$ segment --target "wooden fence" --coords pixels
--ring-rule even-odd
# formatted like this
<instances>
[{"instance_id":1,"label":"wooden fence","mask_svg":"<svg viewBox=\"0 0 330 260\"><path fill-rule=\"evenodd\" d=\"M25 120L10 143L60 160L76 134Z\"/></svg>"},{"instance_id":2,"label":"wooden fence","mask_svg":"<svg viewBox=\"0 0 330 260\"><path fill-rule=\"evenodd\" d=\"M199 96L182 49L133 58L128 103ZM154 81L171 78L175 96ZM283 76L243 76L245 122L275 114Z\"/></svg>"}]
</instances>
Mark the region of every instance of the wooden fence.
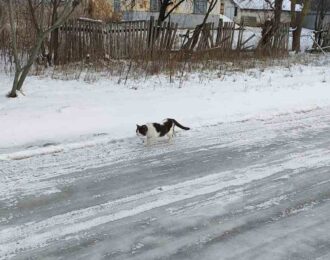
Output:
<instances>
[{"instance_id":1,"label":"wooden fence","mask_svg":"<svg viewBox=\"0 0 330 260\"><path fill-rule=\"evenodd\" d=\"M289 49L289 34L290 24L288 23L282 23L278 25L279 26L275 26L271 24L267 27L265 27L264 26L261 40L259 42L257 49L258 52L267 55L275 54L276 55L287 54Z\"/></svg>"},{"instance_id":2,"label":"wooden fence","mask_svg":"<svg viewBox=\"0 0 330 260\"><path fill-rule=\"evenodd\" d=\"M223 23L220 19L218 27L215 27L214 23L207 23L202 26L198 25L190 36L190 30L184 35L185 39L182 46L174 46L175 39L177 36L178 25L173 23L163 22L159 26L157 20L151 19L148 21L137 21L121 22L106 24L100 22L81 20L70 21L63 25L59 30L58 63L63 64L87 59L91 60L108 59L128 59L133 58L159 56L160 52L184 49L191 51L202 51L211 49L215 49L225 52L235 49L239 51L245 51L244 45L252 38L243 41L244 26L242 25L235 28L234 22L227 22ZM234 37L236 31L238 35L236 47L234 47Z\"/></svg>"},{"instance_id":3,"label":"wooden fence","mask_svg":"<svg viewBox=\"0 0 330 260\"><path fill-rule=\"evenodd\" d=\"M215 44L216 47L219 47L224 50L229 50L233 49L233 44L235 29L235 23L231 22L227 22L223 23L221 19L219 22L219 25L217 29L217 34Z\"/></svg>"},{"instance_id":4,"label":"wooden fence","mask_svg":"<svg viewBox=\"0 0 330 260\"><path fill-rule=\"evenodd\" d=\"M232 22L222 22L222 20L219 20L218 27L215 27L214 23L205 23L202 28L201 25L198 25L193 32L192 36L188 38L189 32L183 37L187 37L185 44L183 44L183 49L194 51L216 50L219 52L227 53L233 51L244 51L248 48L253 46L245 46L255 35L250 36L248 39L243 40L243 34L245 30L244 25L236 25Z\"/></svg>"},{"instance_id":5,"label":"wooden fence","mask_svg":"<svg viewBox=\"0 0 330 260\"><path fill-rule=\"evenodd\" d=\"M149 55L154 55L162 51L172 49L178 26L177 24L165 22L158 26L157 20L152 19L149 21L137 21L121 22L106 24L100 22L81 20L70 21L63 25L59 30L58 59L58 64L63 64L71 62L83 60L83 59L96 60L105 58L108 59L125 59Z\"/></svg>"},{"instance_id":6,"label":"wooden fence","mask_svg":"<svg viewBox=\"0 0 330 260\"><path fill-rule=\"evenodd\" d=\"M322 27L324 28L319 32L315 32L316 40L321 48L326 51L330 51L330 23L328 23ZM318 47L317 45L316 47Z\"/></svg>"},{"instance_id":7,"label":"wooden fence","mask_svg":"<svg viewBox=\"0 0 330 260\"><path fill-rule=\"evenodd\" d=\"M59 28L56 32L55 42L52 42L51 50L54 55L55 64L64 64L86 60L91 61L95 61L105 59L143 59L157 57L161 57L162 54L171 51L200 52L202 56L204 51L212 50L219 54L219 58L235 52L243 52L254 45L246 44L256 35L254 34L247 38L243 38L245 30L244 25L236 25L231 22L223 22L220 20L218 26L213 23L207 23L203 25L199 25L192 31L187 30L185 34L178 34L178 25L173 23L167 22L159 23L154 19L139 21L119 22L107 24L98 21L83 19L69 21ZM261 50L267 54L271 54L275 52L288 52L289 24L281 24L276 33L272 36L271 41L267 41L267 46L262 46ZM0 47L1 53L0 58L11 56L11 50L9 44L8 37L3 31L0 35ZM184 37L181 46L179 46L178 36ZM49 47L48 42L44 46Z\"/></svg>"},{"instance_id":8,"label":"wooden fence","mask_svg":"<svg viewBox=\"0 0 330 260\"><path fill-rule=\"evenodd\" d=\"M276 32L273 37L271 44L271 49L276 51L285 53L288 52L289 46L289 35L290 23L281 23L278 27L277 31Z\"/></svg>"},{"instance_id":9,"label":"wooden fence","mask_svg":"<svg viewBox=\"0 0 330 260\"><path fill-rule=\"evenodd\" d=\"M322 47L325 48L327 47L328 49L326 50L330 51L329 47L330 49L330 23L328 23L325 27L324 29L325 33L323 38Z\"/></svg>"}]
</instances>

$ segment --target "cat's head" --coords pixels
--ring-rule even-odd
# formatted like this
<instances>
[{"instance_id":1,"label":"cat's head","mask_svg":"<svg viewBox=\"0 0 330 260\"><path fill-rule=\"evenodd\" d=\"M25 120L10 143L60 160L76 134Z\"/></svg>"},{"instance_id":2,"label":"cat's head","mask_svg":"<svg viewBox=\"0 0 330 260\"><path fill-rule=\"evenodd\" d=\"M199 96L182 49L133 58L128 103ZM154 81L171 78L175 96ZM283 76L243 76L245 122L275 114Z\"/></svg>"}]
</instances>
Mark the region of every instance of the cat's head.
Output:
<instances>
[{"instance_id":1,"label":"cat's head","mask_svg":"<svg viewBox=\"0 0 330 260\"><path fill-rule=\"evenodd\" d=\"M145 125L140 125L142 126L138 125L135 125L137 126L136 130L136 134L139 136L146 136L148 129L149 128Z\"/></svg>"}]
</instances>

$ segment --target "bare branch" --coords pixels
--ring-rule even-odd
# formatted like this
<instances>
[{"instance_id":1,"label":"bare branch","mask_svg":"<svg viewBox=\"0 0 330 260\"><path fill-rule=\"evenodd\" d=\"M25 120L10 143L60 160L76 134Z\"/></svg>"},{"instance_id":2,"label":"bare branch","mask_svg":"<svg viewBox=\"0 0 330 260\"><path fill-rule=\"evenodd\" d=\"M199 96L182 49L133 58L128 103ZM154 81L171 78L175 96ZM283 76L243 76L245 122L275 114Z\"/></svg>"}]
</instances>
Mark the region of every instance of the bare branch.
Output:
<instances>
[{"instance_id":1,"label":"bare branch","mask_svg":"<svg viewBox=\"0 0 330 260\"><path fill-rule=\"evenodd\" d=\"M3 2L0 0L0 32L1 30L1 29L5 22L5 8Z\"/></svg>"},{"instance_id":2,"label":"bare branch","mask_svg":"<svg viewBox=\"0 0 330 260\"><path fill-rule=\"evenodd\" d=\"M28 0L28 4L31 16L32 16L32 20L34 25L37 32L38 33L40 32L40 28L37 20L35 12L35 8L33 8L32 0Z\"/></svg>"},{"instance_id":3,"label":"bare branch","mask_svg":"<svg viewBox=\"0 0 330 260\"><path fill-rule=\"evenodd\" d=\"M275 10L275 7L272 0L264 0L269 6L272 10Z\"/></svg>"},{"instance_id":4,"label":"bare branch","mask_svg":"<svg viewBox=\"0 0 330 260\"><path fill-rule=\"evenodd\" d=\"M68 19L80 2L79 0L73 0L72 3L70 1L66 2L65 6L64 6L62 11L59 15L57 19L52 26L51 26L46 30L43 32L46 34L58 28Z\"/></svg>"},{"instance_id":5,"label":"bare branch","mask_svg":"<svg viewBox=\"0 0 330 260\"><path fill-rule=\"evenodd\" d=\"M9 0L8 7L9 18L10 24L11 34L11 38L12 48L14 59L16 70L16 71L20 71L21 69L21 67L18 56L17 40L16 31L16 24L14 20L14 18L13 5L12 0Z\"/></svg>"},{"instance_id":6,"label":"bare branch","mask_svg":"<svg viewBox=\"0 0 330 260\"><path fill-rule=\"evenodd\" d=\"M73 12L80 2L80 0L76 0L66 1L64 5L61 13L52 25L44 29L43 23L44 11L45 0L41 0L40 5L34 8L32 0L28 0L28 8L34 24L37 30L37 34L34 41L33 46L28 52L28 57L23 67L20 63L21 61L18 55L17 40L16 30L16 26L14 18L14 13L13 0L6 0L10 2L9 3L9 13L11 33L11 42L15 64L15 73L14 80L11 92L8 95L8 97L16 97L17 95L16 91L20 91L27 76L42 46L44 40L48 34L56 29L62 25L69 17ZM41 16L39 20L40 24L38 22L36 15L36 9L40 6Z\"/></svg>"},{"instance_id":7,"label":"bare branch","mask_svg":"<svg viewBox=\"0 0 330 260\"><path fill-rule=\"evenodd\" d=\"M171 8L172 9L168 11L164 18L164 20L167 19L172 12L186 0L181 0Z\"/></svg>"}]
</instances>

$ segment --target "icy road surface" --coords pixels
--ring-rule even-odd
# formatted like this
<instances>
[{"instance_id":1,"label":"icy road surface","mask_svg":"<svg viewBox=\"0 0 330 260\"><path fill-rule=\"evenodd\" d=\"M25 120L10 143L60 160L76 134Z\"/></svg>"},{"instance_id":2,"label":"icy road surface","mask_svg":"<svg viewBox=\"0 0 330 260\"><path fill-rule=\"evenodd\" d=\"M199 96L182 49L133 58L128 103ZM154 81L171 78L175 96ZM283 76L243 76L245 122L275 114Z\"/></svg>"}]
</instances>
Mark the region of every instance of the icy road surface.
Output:
<instances>
[{"instance_id":1,"label":"icy road surface","mask_svg":"<svg viewBox=\"0 0 330 260\"><path fill-rule=\"evenodd\" d=\"M178 133L174 143L170 145L162 141L151 147L144 147L137 138L106 142L93 146L19 160L0 161L0 259L202 259L268 259L330 259L330 108L277 116L272 118L221 124Z\"/></svg>"}]
</instances>

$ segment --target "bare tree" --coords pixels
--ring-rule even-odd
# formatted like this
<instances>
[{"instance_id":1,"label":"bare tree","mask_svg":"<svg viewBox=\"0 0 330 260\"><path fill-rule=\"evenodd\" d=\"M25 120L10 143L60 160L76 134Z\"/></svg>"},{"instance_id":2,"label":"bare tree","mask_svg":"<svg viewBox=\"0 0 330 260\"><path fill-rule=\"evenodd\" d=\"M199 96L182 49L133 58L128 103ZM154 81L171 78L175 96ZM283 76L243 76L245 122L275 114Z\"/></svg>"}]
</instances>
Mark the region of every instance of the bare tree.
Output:
<instances>
[{"instance_id":1,"label":"bare tree","mask_svg":"<svg viewBox=\"0 0 330 260\"><path fill-rule=\"evenodd\" d=\"M312 10L316 11L315 28L315 30L319 30L322 28L325 17L328 11L329 13L330 9L330 0L312 0L311 3L311 10Z\"/></svg>"},{"instance_id":2,"label":"bare tree","mask_svg":"<svg viewBox=\"0 0 330 260\"><path fill-rule=\"evenodd\" d=\"M0 33L5 23L5 7L2 1L0 1Z\"/></svg>"},{"instance_id":3,"label":"bare tree","mask_svg":"<svg viewBox=\"0 0 330 260\"><path fill-rule=\"evenodd\" d=\"M110 5L106 0L90 1L92 0L82 0L79 7L78 11L76 7L75 15L87 15L94 19L100 19L106 21L108 21L112 13ZM57 28L51 32L49 42L49 49L47 55L44 51L44 55L47 59L48 63L51 67L52 64L58 65L58 58L59 36L59 29ZM59 12L63 7L65 5L65 1L61 0L48 0L49 2L47 13L49 13L50 18L48 22L48 26L54 25L57 20L59 16ZM43 44L42 46L42 52L43 50Z\"/></svg>"},{"instance_id":4,"label":"bare tree","mask_svg":"<svg viewBox=\"0 0 330 260\"><path fill-rule=\"evenodd\" d=\"M294 27L293 36L292 49L297 52L301 51L300 50L300 40L302 28L302 24L303 20L307 13L310 7L310 4L311 0L291 0L291 27ZM281 16L283 0L275 0L275 5L273 5L274 0L264 0L274 11L274 21L265 34L270 39L269 35L273 35L276 33L281 20ZM302 10L296 12L296 8L297 4L302 4ZM264 36L262 39L264 43L265 41ZM272 33L269 33L269 29L270 31Z\"/></svg>"},{"instance_id":5,"label":"bare tree","mask_svg":"<svg viewBox=\"0 0 330 260\"><path fill-rule=\"evenodd\" d=\"M59 36L58 27L51 32L51 34L49 48L48 59L50 60L49 63L52 63L52 60L56 65L58 62L58 40ZM55 24L55 23L58 18L58 10L60 6L61 2L61 0L51 0L50 5L51 3L51 20L50 24L51 26Z\"/></svg>"},{"instance_id":6,"label":"bare tree","mask_svg":"<svg viewBox=\"0 0 330 260\"><path fill-rule=\"evenodd\" d=\"M274 22L275 26L277 26L279 25L281 21L281 17L282 11L283 0L264 0L264 1L274 13ZM250 0L251 2L255 0Z\"/></svg>"},{"instance_id":7,"label":"bare tree","mask_svg":"<svg viewBox=\"0 0 330 260\"><path fill-rule=\"evenodd\" d=\"M267 19L263 25L262 32L262 37L258 45L258 46L263 47L265 47L269 45L272 38L276 33L278 29L281 22L281 18L282 10L283 0L274 0L276 1L270 0L264 0L273 12L274 14L274 19Z\"/></svg>"},{"instance_id":8,"label":"bare tree","mask_svg":"<svg viewBox=\"0 0 330 260\"><path fill-rule=\"evenodd\" d=\"M274 17L274 21L276 29L277 28L281 22L281 18L282 10L283 0L275 0Z\"/></svg>"},{"instance_id":9,"label":"bare tree","mask_svg":"<svg viewBox=\"0 0 330 260\"><path fill-rule=\"evenodd\" d=\"M8 15L4 1L5 0L0 0L0 33L4 31L9 32L9 28Z\"/></svg>"},{"instance_id":10,"label":"bare tree","mask_svg":"<svg viewBox=\"0 0 330 260\"><path fill-rule=\"evenodd\" d=\"M159 0L160 2L160 7L158 20L158 24L160 24L168 18L172 12L180 6L185 0L179 0L175 5L172 0ZM172 6L171 7L171 8L168 7ZM166 9L170 8L169 9L169 10Z\"/></svg>"},{"instance_id":11,"label":"bare tree","mask_svg":"<svg viewBox=\"0 0 330 260\"><path fill-rule=\"evenodd\" d=\"M17 97L17 91L20 91L27 76L35 60L46 37L53 31L58 28L68 19L80 2L80 0L66 0L57 18L51 26L44 26L43 15L45 6L49 2L46 0L37 0L39 1L28 0L28 6L29 14L31 15L32 21L36 30L36 36L32 48L28 50L28 58L25 60L19 56L19 51L17 43L17 26L15 20L15 16L17 9L17 5L14 5L13 0L7 0L8 11L11 31L11 41L12 53L14 58L15 68L15 72L14 79L11 91L6 95L9 97ZM41 15L38 19L36 9L40 8Z\"/></svg>"},{"instance_id":12,"label":"bare tree","mask_svg":"<svg viewBox=\"0 0 330 260\"><path fill-rule=\"evenodd\" d=\"M293 34L292 46L292 50L296 52L300 52L300 41L302 29L302 23L304 19L310 8L310 0L302 0L302 7L301 11L296 11L297 0L291 0L291 25L294 29Z\"/></svg>"},{"instance_id":13,"label":"bare tree","mask_svg":"<svg viewBox=\"0 0 330 260\"><path fill-rule=\"evenodd\" d=\"M322 31L324 24L324 20L327 13L328 12L330 11L330 0L312 0L311 3L311 10L316 11L316 16L314 24L314 29L316 32L315 36L318 43L319 44L321 44L322 35Z\"/></svg>"},{"instance_id":14,"label":"bare tree","mask_svg":"<svg viewBox=\"0 0 330 260\"><path fill-rule=\"evenodd\" d=\"M208 8L203 19L202 23L198 25L194 31L192 38L185 44L185 48L188 49L194 49L194 48L198 42L200 34L202 33L208 18L210 14L215 7L218 1L219 0L209 0L208 3Z\"/></svg>"}]
</instances>

